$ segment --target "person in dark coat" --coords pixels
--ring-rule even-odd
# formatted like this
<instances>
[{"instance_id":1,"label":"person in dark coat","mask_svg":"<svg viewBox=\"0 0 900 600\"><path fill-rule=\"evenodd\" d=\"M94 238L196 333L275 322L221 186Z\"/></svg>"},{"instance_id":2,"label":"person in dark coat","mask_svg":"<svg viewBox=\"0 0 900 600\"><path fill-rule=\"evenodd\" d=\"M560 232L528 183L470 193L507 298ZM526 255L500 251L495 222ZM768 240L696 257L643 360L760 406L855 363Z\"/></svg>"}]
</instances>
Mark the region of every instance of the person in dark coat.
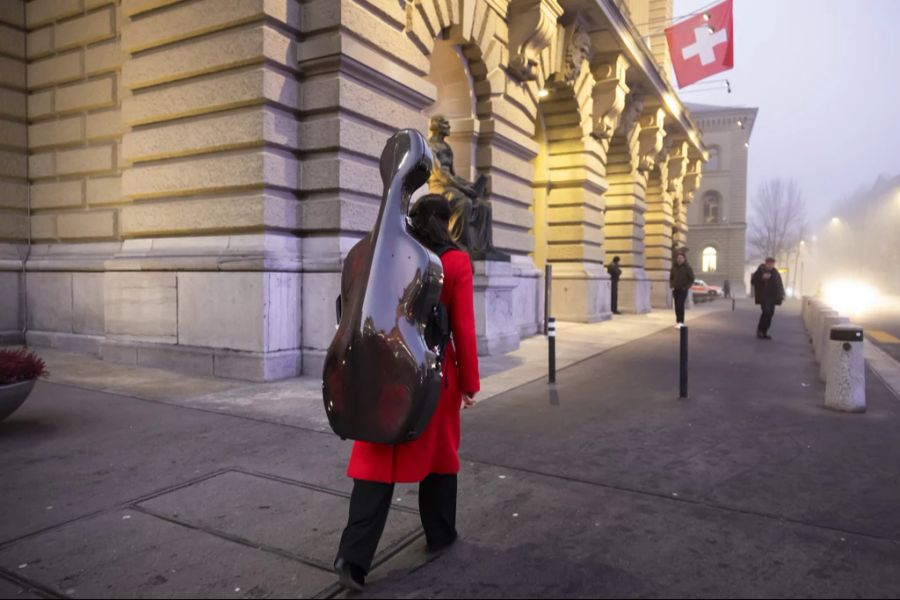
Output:
<instances>
[{"instance_id":1,"label":"person in dark coat","mask_svg":"<svg viewBox=\"0 0 900 600\"><path fill-rule=\"evenodd\" d=\"M757 334L758 339L772 339L768 334L775 311L775 307L782 304L785 297L785 292L781 276L775 266L776 262L774 258L768 257L763 265L761 264L751 278L751 284L754 291L755 303L761 307L761 314L758 325Z\"/></svg>"},{"instance_id":2,"label":"person in dark coat","mask_svg":"<svg viewBox=\"0 0 900 600\"><path fill-rule=\"evenodd\" d=\"M620 260L620 256L615 256L612 261L612 262L607 268L607 270L611 280L611 309L613 314L617 315L621 314L618 310L618 284L622 271L619 265Z\"/></svg>"},{"instance_id":3,"label":"person in dark coat","mask_svg":"<svg viewBox=\"0 0 900 600\"><path fill-rule=\"evenodd\" d=\"M723 284L723 294L725 299L727 299L731 297L731 287L730 282L727 278Z\"/></svg>"},{"instance_id":4,"label":"person in dark coat","mask_svg":"<svg viewBox=\"0 0 900 600\"><path fill-rule=\"evenodd\" d=\"M689 264L683 251L676 252L675 263L672 267L670 274L670 286L673 292L673 296L676 316L676 328L682 327L684 323L684 316L686 299L694 282L694 272Z\"/></svg>"},{"instance_id":5,"label":"person in dark coat","mask_svg":"<svg viewBox=\"0 0 900 600\"><path fill-rule=\"evenodd\" d=\"M343 532L334 566L343 586L354 591L362 590L386 522L396 483L419 483L419 511L429 551L435 552L450 546L457 539L456 522L457 478L460 467L458 452L460 441L460 408L475 406L474 398L480 387L474 309L473 276L470 256L454 245L449 234L450 207L446 199L436 194L429 194L418 200L411 213L412 232L425 246L440 254L444 275L440 301L448 309L451 338L447 345L442 368L444 378L437 408L420 437L409 442L392 445L358 441L354 443L346 475L354 480L347 525Z\"/></svg>"}]
</instances>

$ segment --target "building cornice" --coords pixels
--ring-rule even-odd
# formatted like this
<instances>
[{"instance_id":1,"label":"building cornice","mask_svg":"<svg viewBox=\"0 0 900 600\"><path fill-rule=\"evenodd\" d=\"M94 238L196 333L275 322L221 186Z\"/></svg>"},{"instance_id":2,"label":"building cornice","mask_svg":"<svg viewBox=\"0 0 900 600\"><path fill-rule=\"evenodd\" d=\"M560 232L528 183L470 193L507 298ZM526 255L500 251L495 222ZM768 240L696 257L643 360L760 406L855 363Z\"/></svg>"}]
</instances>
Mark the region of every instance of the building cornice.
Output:
<instances>
[{"instance_id":1,"label":"building cornice","mask_svg":"<svg viewBox=\"0 0 900 600\"><path fill-rule=\"evenodd\" d=\"M613 0L589 0L596 10L600 11L610 26L610 31L625 50L631 62L641 72L644 80L652 86L652 94L662 99L662 104L667 114L681 129L693 148L702 155L704 162L708 157L708 150L701 137L700 129L679 97L658 66L652 53L643 40L641 35L628 16L624 15Z\"/></svg>"}]
</instances>

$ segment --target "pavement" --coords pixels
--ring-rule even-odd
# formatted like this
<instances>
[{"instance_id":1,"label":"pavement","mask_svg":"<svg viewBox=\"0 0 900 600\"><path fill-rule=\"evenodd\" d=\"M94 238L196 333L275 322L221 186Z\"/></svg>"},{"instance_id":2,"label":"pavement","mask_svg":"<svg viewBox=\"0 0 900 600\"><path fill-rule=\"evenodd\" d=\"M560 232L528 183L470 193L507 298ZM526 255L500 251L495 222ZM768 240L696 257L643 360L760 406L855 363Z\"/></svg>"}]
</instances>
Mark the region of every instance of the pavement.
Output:
<instances>
[{"instance_id":1,"label":"pavement","mask_svg":"<svg viewBox=\"0 0 900 600\"><path fill-rule=\"evenodd\" d=\"M900 593L900 435L900 397L879 377L867 376L867 413L840 414L822 408L824 392L795 305L778 310L770 342L754 338L757 309L742 302L734 312L715 306L692 311L689 399L677 399L677 333L667 312L584 327L560 327L561 369L555 387L545 383L545 341L527 340L518 356L484 360L486 400L463 414L459 508L460 541L444 555L428 561L416 514L416 486L399 486L365 597L897 597ZM343 596L329 568L347 512L350 483L343 475L350 446L326 430L315 380L257 384L178 376L50 352L48 356L54 380L40 382L24 406L0 425L0 515L0 597L201 597L238 598Z\"/></svg>"}]
</instances>

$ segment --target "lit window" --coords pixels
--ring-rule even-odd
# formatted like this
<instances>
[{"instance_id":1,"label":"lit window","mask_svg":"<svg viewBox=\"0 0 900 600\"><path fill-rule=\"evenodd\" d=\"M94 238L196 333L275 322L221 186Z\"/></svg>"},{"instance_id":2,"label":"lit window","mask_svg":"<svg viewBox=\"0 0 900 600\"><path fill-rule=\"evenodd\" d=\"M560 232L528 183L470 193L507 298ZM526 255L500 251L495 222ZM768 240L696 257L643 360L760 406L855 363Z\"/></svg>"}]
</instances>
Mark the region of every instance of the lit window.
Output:
<instances>
[{"instance_id":1,"label":"lit window","mask_svg":"<svg viewBox=\"0 0 900 600\"><path fill-rule=\"evenodd\" d=\"M713 224L721 222L721 196L718 192L712 191L708 191L703 196L703 208L704 214L703 219L705 224Z\"/></svg>"},{"instance_id":2,"label":"lit window","mask_svg":"<svg viewBox=\"0 0 900 600\"><path fill-rule=\"evenodd\" d=\"M713 247L706 247L702 253L702 271L708 273L716 272L717 268L717 250Z\"/></svg>"}]
</instances>

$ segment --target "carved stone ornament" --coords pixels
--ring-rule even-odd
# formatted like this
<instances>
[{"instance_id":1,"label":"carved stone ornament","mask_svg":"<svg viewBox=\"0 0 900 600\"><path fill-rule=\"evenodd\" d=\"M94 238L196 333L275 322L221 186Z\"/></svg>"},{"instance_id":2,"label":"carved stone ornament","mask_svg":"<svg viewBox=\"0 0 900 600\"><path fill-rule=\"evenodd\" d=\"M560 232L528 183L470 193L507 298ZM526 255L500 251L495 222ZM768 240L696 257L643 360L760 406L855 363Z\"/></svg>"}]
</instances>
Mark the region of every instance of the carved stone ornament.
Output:
<instances>
[{"instance_id":1,"label":"carved stone ornament","mask_svg":"<svg viewBox=\"0 0 900 600\"><path fill-rule=\"evenodd\" d=\"M508 13L510 58L507 70L511 76L521 81L532 81L536 79L539 53L550 45L557 30L557 21L564 11L556 0L511 0Z\"/></svg>"},{"instance_id":2,"label":"carved stone ornament","mask_svg":"<svg viewBox=\"0 0 900 600\"><path fill-rule=\"evenodd\" d=\"M583 63L590 60L591 56L591 37L583 27L576 20L566 31L564 70L564 81L569 85L574 85L580 75Z\"/></svg>"},{"instance_id":3,"label":"carved stone ornament","mask_svg":"<svg viewBox=\"0 0 900 600\"><path fill-rule=\"evenodd\" d=\"M593 74L597 82L592 91L593 136L600 140L610 140L615 132L622 114L625 108L629 89L626 83L626 75L629 65L625 56L618 53L598 60L598 64L592 68Z\"/></svg>"},{"instance_id":4,"label":"carved stone ornament","mask_svg":"<svg viewBox=\"0 0 900 600\"><path fill-rule=\"evenodd\" d=\"M618 124L618 131L628 136L634 127L638 125L638 119L643 111L644 101L644 96L643 91L636 88L629 92L626 98L625 107Z\"/></svg>"},{"instance_id":5,"label":"carved stone ornament","mask_svg":"<svg viewBox=\"0 0 900 600\"><path fill-rule=\"evenodd\" d=\"M655 166L657 157L662 149L666 132L664 126L665 112L660 106L641 116L641 123L639 157L638 170L648 174Z\"/></svg>"},{"instance_id":6,"label":"carved stone ornament","mask_svg":"<svg viewBox=\"0 0 900 600\"><path fill-rule=\"evenodd\" d=\"M688 142L684 140L679 140L672 144L672 147L669 153L668 186L668 191L674 194L681 194L683 191L683 181L686 171L687 164Z\"/></svg>"}]
</instances>

